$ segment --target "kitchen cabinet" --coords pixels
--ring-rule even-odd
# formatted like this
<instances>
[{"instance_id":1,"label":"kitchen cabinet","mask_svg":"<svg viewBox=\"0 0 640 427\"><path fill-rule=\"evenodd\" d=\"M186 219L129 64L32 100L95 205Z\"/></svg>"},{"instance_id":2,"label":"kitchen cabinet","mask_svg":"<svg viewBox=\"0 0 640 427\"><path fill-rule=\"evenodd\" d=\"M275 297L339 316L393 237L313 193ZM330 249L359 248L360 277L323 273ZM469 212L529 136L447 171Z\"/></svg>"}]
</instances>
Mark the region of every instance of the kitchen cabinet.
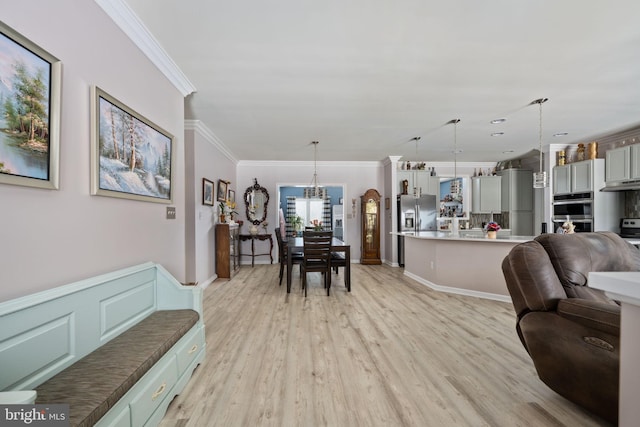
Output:
<instances>
[{"instance_id":1,"label":"kitchen cabinet","mask_svg":"<svg viewBox=\"0 0 640 427\"><path fill-rule=\"evenodd\" d=\"M239 226L222 223L218 223L215 228L215 246L216 268L216 273L219 278L232 278L239 270L240 265L239 260L240 256L239 237Z\"/></svg>"},{"instance_id":2,"label":"kitchen cabinet","mask_svg":"<svg viewBox=\"0 0 640 427\"><path fill-rule=\"evenodd\" d=\"M606 183L610 183L621 182L640 179L640 144L635 144L606 151L605 162L605 179Z\"/></svg>"},{"instance_id":3,"label":"kitchen cabinet","mask_svg":"<svg viewBox=\"0 0 640 427\"><path fill-rule=\"evenodd\" d=\"M557 195L558 194L571 194L571 165L561 165L553 168L553 193Z\"/></svg>"},{"instance_id":4,"label":"kitchen cabinet","mask_svg":"<svg viewBox=\"0 0 640 427\"><path fill-rule=\"evenodd\" d=\"M398 194L414 194L414 188L416 188L423 194L430 194L435 195L438 201L440 198L440 178L437 176L431 176L429 170L416 170L414 171L399 171L397 175L398 179ZM403 181L407 179L407 192L403 193Z\"/></svg>"},{"instance_id":5,"label":"kitchen cabinet","mask_svg":"<svg viewBox=\"0 0 640 427\"><path fill-rule=\"evenodd\" d=\"M577 162L570 164L571 168L572 192L578 193L583 192L590 192L594 191L593 168L593 160L587 160L585 161Z\"/></svg>"},{"instance_id":6,"label":"kitchen cabinet","mask_svg":"<svg viewBox=\"0 0 640 427\"><path fill-rule=\"evenodd\" d=\"M501 177L501 211L533 211L533 173L531 170L519 169L506 169L500 172Z\"/></svg>"},{"instance_id":7,"label":"kitchen cabinet","mask_svg":"<svg viewBox=\"0 0 640 427\"><path fill-rule=\"evenodd\" d=\"M519 169L507 169L500 172L502 178L501 185L501 200L502 226L510 229L513 235L528 236L533 234L533 173L531 170Z\"/></svg>"},{"instance_id":8,"label":"kitchen cabinet","mask_svg":"<svg viewBox=\"0 0 640 427\"><path fill-rule=\"evenodd\" d=\"M605 180L607 183L624 181L631 179L631 174L630 170L631 162L631 146L625 146L616 149L608 150L605 156Z\"/></svg>"},{"instance_id":9,"label":"kitchen cabinet","mask_svg":"<svg viewBox=\"0 0 640 427\"><path fill-rule=\"evenodd\" d=\"M501 196L501 185L502 177L498 176L480 176L478 177L472 177L472 213L498 213L502 211Z\"/></svg>"},{"instance_id":10,"label":"kitchen cabinet","mask_svg":"<svg viewBox=\"0 0 640 427\"><path fill-rule=\"evenodd\" d=\"M597 159L593 160L586 160L565 165L555 166L553 169L553 191L554 195L588 192L592 192L596 190L594 183L594 162L601 162L603 159Z\"/></svg>"}]
</instances>

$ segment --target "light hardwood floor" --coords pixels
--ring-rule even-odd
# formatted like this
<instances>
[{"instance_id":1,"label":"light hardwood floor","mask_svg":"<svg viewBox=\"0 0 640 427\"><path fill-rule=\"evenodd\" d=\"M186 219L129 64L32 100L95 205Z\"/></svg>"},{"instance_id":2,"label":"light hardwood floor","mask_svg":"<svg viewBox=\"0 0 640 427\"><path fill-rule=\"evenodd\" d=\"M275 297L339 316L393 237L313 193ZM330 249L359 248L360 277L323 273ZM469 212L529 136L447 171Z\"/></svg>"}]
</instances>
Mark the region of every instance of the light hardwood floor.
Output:
<instances>
[{"instance_id":1,"label":"light hardwood floor","mask_svg":"<svg viewBox=\"0 0 640 427\"><path fill-rule=\"evenodd\" d=\"M204 309L206 326L207 356L184 391L172 403L160 426L528 426L601 426L607 424L553 392L538 379L531 361L515 334L515 315L511 304L469 297L436 292L404 276L400 267L352 265L352 293L347 293L342 281L342 268L339 276L333 275L332 295L327 298L318 274L311 276L308 298L300 292L298 268L294 273L294 290L287 296L285 284L278 286L278 265L242 266L239 274L231 280L218 280L205 290Z\"/></svg>"}]
</instances>

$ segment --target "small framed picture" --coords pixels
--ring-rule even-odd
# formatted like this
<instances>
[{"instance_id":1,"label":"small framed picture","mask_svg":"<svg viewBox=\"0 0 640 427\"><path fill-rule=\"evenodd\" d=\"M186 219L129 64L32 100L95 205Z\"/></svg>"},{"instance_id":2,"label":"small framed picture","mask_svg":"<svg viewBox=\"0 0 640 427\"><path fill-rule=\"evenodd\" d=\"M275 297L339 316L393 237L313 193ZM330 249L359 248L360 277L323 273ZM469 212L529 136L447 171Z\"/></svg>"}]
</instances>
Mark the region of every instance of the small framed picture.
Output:
<instances>
[{"instance_id":1,"label":"small framed picture","mask_svg":"<svg viewBox=\"0 0 640 427\"><path fill-rule=\"evenodd\" d=\"M235 203L235 191L231 189L229 189L228 192L228 199L230 203Z\"/></svg>"},{"instance_id":2,"label":"small framed picture","mask_svg":"<svg viewBox=\"0 0 640 427\"><path fill-rule=\"evenodd\" d=\"M219 180L218 182L217 201L224 202L227 200L228 188L228 183L230 182L223 180Z\"/></svg>"},{"instance_id":3,"label":"small framed picture","mask_svg":"<svg viewBox=\"0 0 640 427\"><path fill-rule=\"evenodd\" d=\"M204 205L213 206L214 204L213 196L214 190L214 182L211 181L205 178L203 178L203 200L202 204Z\"/></svg>"}]
</instances>

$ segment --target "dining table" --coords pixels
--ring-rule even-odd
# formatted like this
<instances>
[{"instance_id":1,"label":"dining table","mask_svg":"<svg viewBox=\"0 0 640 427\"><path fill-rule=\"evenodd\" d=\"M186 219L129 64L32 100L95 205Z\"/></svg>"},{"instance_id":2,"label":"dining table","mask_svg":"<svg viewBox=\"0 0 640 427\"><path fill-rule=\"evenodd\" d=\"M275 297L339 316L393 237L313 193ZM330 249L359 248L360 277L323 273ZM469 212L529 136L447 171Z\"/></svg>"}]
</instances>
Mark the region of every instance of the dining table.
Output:
<instances>
[{"instance_id":1,"label":"dining table","mask_svg":"<svg viewBox=\"0 0 640 427\"><path fill-rule=\"evenodd\" d=\"M343 252L346 260L344 272L347 291L351 292L350 269L350 246L343 241L335 237L332 237L331 248L332 252ZM304 241L303 237L296 237L290 236L284 239L283 243L287 245L288 254L297 253L304 253ZM287 256L287 293L291 292L292 272L293 264L292 260L293 256Z\"/></svg>"}]
</instances>

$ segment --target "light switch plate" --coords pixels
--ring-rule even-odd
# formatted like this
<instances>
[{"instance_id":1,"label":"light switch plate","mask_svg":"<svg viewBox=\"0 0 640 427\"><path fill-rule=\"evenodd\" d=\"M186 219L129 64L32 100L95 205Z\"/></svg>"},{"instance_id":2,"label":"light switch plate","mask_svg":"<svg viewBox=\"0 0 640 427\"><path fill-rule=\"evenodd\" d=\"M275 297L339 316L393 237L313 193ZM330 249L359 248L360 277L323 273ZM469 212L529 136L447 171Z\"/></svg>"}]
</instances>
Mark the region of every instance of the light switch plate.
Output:
<instances>
[{"instance_id":1,"label":"light switch plate","mask_svg":"<svg viewBox=\"0 0 640 427\"><path fill-rule=\"evenodd\" d=\"M176 208L174 207L166 207L166 219L176 219Z\"/></svg>"}]
</instances>

